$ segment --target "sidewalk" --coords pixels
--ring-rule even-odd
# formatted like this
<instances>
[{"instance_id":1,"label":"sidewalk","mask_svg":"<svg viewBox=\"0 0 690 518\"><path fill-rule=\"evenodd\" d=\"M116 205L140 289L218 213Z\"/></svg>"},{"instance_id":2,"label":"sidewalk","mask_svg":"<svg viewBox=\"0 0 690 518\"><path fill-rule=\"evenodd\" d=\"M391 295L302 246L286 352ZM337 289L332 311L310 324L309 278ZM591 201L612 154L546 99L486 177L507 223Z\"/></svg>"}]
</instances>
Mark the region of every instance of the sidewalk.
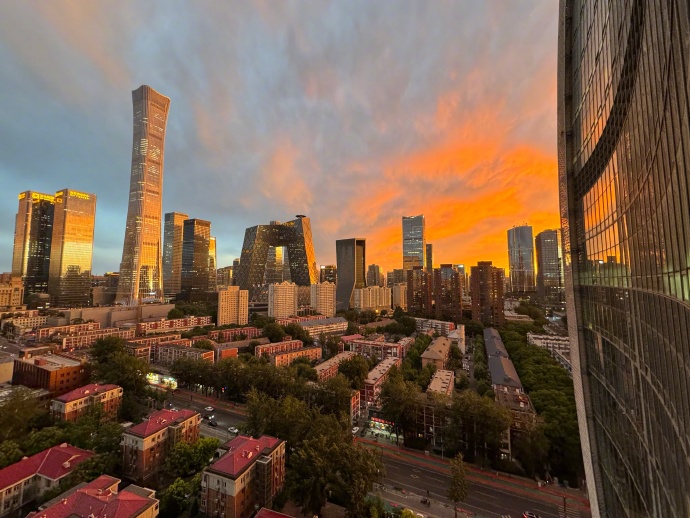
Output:
<instances>
[{"instance_id":1,"label":"sidewalk","mask_svg":"<svg viewBox=\"0 0 690 518\"><path fill-rule=\"evenodd\" d=\"M568 490L549 485L540 487L532 480L488 470L482 470L466 463L468 471L468 478L472 481L496 487L501 487L511 491L525 494L552 504L561 504L564 497L569 507L574 507L585 511L589 511L589 500L578 490ZM356 437L357 440L368 446L380 448L382 454L390 458L402 458L414 464L446 474L450 474L449 461L432 454L428 455L403 447L398 448L395 444L374 441L366 438Z\"/></svg>"},{"instance_id":2,"label":"sidewalk","mask_svg":"<svg viewBox=\"0 0 690 518\"><path fill-rule=\"evenodd\" d=\"M185 389L175 389L175 396L190 400L207 403L210 405L238 415L246 416L247 415L245 406L222 399L211 396L206 396L199 392L196 392Z\"/></svg>"}]
</instances>

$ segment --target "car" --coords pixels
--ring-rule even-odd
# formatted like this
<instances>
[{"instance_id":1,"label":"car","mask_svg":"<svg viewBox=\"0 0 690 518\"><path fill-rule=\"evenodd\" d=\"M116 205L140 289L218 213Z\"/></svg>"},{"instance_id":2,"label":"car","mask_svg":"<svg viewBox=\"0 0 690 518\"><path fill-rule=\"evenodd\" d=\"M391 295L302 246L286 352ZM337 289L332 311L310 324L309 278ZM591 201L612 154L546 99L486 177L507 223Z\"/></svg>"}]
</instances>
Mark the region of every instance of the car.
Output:
<instances>
[{"instance_id":1,"label":"car","mask_svg":"<svg viewBox=\"0 0 690 518\"><path fill-rule=\"evenodd\" d=\"M529 511L524 511L522 516L524 517L522 518L540 518L536 513Z\"/></svg>"},{"instance_id":2,"label":"car","mask_svg":"<svg viewBox=\"0 0 690 518\"><path fill-rule=\"evenodd\" d=\"M352 434L354 435L359 431L359 427L356 427L356 426L352 428Z\"/></svg>"},{"instance_id":3,"label":"car","mask_svg":"<svg viewBox=\"0 0 690 518\"><path fill-rule=\"evenodd\" d=\"M235 427L229 427L228 430L228 432L235 434L238 434L239 432L239 430Z\"/></svg>"},{"instance_id":4,"label":"car","mask_svg":"<svg viewBox=\"0 0 690 518\"><path fill-rule=\"evenodd\" d=\"M205 407L205 411L209 412L213 412L214 411L214 407L210 406L206 406L208 407Z\"/></svg>"},{"instance_id":5,"label":"car","mask_svg":"<svg viewBox=\"0 0 690 518\"><path fill-rule=\"evenodd\" d=\"M212 427L217 427L218 425L217 421L210 419L208 424Z\"/></svg>"},{"instance_id":6,"label":"car","mask_svg":"<svg viewBox=\"0 0 690 518\"><path fill-rule=\"evenodd\" d=\"M211 420L215 418L215 415L211 414L207 414L203 416L206 419Z\"/></svg>"}]
</instances>

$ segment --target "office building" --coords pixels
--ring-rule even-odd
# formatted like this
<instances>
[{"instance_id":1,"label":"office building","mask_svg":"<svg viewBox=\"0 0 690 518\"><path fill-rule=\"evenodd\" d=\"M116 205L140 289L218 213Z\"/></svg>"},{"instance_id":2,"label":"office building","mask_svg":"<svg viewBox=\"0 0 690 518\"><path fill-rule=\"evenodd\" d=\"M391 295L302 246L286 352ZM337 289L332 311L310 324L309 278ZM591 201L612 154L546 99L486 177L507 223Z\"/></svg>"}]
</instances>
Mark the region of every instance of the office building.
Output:
<instances>
[{"instance_id":1,"label":"office building","mask_svg":"<svg viewBox=\"0 0 690 518\"><path fill-rule=\"evenodd\" d=\"M433 245L429 243L426 244L425 253L425 267L427 271L432 272L433 268Z\"/></svg>"},{"instance_id":2,"label":"office building","mask_svg":"<svg viewBox=\"0 0 690 518\"><path fill-rule=\"evenodd\" d=\"M227 451L202 471L200 512L209 517L220 516L227 518L240 518L252 516L261 506L271 506L274 498L283 487L286 473L285 464L285 455L286 445L285 441L264 435L255 438L239 435L220 448Z\"/></svg>"},{"instance_id":3,"label":"office building","mask_svg":"<svg viewBox=\"0 0 690 518\"><path fill-rule=\"evenodd\" d=\"M399 284L406 283L407 278L406 274L406 270L402 269L394 269L391 271L387 272L386 279L387 279L386 286L391 287L395 284Z\"/></svg>"},{"instance_id":4,"label":"office building","mask_svg":"<svg viewBox=\"0 0 690 518\"><path fill-rule=\"evenodd\" d=\"M456 321L462 319L462 287L460 274L452 264L441 264L439 268L433 270L434 282L433 281L435 312L436 319L443 319Z\"/></svg>"},{"instance_id":5,"label":"office building","mask_svg":"<svg viewBox=\"0 0 690 518\"><path fill-rule=\"evenodd\" d=\"M299 286L309 286L317 282L317 271L312 238L310 218L299 214L296 219L285 223L273 222L268 225L259 225L246 229L239 268L234 270L237 284L241 288L249 291L250 302L267 302L267 293L265 279L269 247L285 247L287 251L286 257L289 268L289 280Z\"/></svg>"},{"instance_id":6,"label":"office building","mask_svg":"<svg viewBox=\"0 0 690 518\"><path fill-rule=\"evenodd\" d=\"M413 268L406 271L407 275L407 300L408 312L413 315L425 317L429 317L433 315L431 280L432 274L425 270L423 266L414 266Z\"/></svg>"},{"instance_id":7,"label":"office building","mask_svg":"<svg viewBox=\"0 0 690 518\"><path fill-rule=\"evenodd\" d=\"M385 280L382 270L380 266L375 264L372 264L368 266L367 270L366 285L371 287L372 286L384 286Z\"/></svg>"},{"instance_id":8,"label":"office building","mask_svg":"<svg viewBox=\"0 0 690 518\"><path fill-rule=\"evenodd\" d=\"M554 230L546 230L539 233L535 239L535 243L537 266L537 296L542 303L548 304L554 306L558 306L564 304L564 288L562 263L561 234L560 229Z\"/></svg>"},{"instance_id":9,"label":"office building","mask_svg":"<svg viewBox=\"0 0 690 518\"><path fill-rule=\"evenodd\" d=\"M50 250L49 281L48 289L52 306L73 307L88 306L90 299L92 258L96 207L96 195L65 189L55 194L54 203L53 230Z\"/></svg>"},{"instance_id":10,"label":"office building","mask_svg":"<svg viewBox=\"0 0 690 518\"><path fill-rule=\"evenodd\" d=\"M54 419L70 422L77 420L95 407L98 406L104 418L116 418L118 410L122 402L123 390L120 386L112 384L106 384L100 385L96 383L92 383L78 388L62 395L52 400L50 408L51 417Z\"/></svg>"},{"instance_id":11,"label":"office building","mask_svg":"<svg viewBox=\"0 0 690 518\"><path fill-rule=\"evenodd\" d=\"M59 396L85 385L89 382L90 374L86 364L86 359L76 357L60 353L62 354L49 354L33 357L15 358L12 379L12 385L21 385L31 388L37 388L49 391L52 396Z\"/></svg>"},{"instance_id":12,"label":"office building","mask_svg":"<svg viewBox=\"0 0 690 518\"><path fill-rule=\"evenodd\" d=\"M211 222L199 219L187 219L183 223L182 263L181 280L181 295L188 300L196 300L210 291L209 281L211 276L209 260L210 256L210 232ZM212 274L215 276L215 269Z\"/></svg>"},{"instance_id":13,"label":"office building","mask_svg":"<svg viewBox=\"0 0 690 518\"><path fill-rule=\"evenodd\" d=\"M426 249L425 220L424 215L418 215L416 216L402 216L402 223L403 253L403 269L407 270L411 269L415 266L426 268Z\"/></svg>"},{"instance_id":14,"label":"office building","mask_svg":"<svg viewBox=\"0 0 690 518\"><path fill-rule=\"evenodd\" d=\"M690 354L690 280L688 269L690 234L688 178L690 149L688 117L688 64L690 60L690 23L687 0L653 0L596 4L567 0L561 1L558 78L558 137L560 196L568 324L571 338L573 376L587 484L593 516L622 517L653 516L689 516L690 444L690 379L688 369Z\"/></svg>"},{"instance_id":15,"label":"office building","mask_svg":"<svg viewBox=\"0 0 690 518\"><path fill-rule=\"evenodd\" d=\"M336 256L337 262L338 280L336 292L336 310L348 310L354 306L354 290L366 287L366 277L365 273L366 255L366 240L361 238L351 238L336 240Z\"/></svg>"},{"instance_id":16,"label":"office building","mask_svg":"<svg viewBox=\"0 0 690 518\"><path fill-rule=\"evenodd\" d=\"M456 264L455 267L458 272L460 276L461 287L461 291L464 296L469 293L469 277L468 272L464 264Z\"/></svg>"},{"instance_id":17,"label":"office building","mask_svg":"<svg viewBox=\"0 0 690 518\"><path fill-rule=\"evenodd\" d=\"M268 316L275 318L286 318L297 314L297 290L298 286L294 283L285 281L279 284L273 284L269 285L268 296Z\"/></svg>"},{"instance_id":18,"label":"office building","mask_svg":"<svg viewBox=\"0 0 690 518\"><path fill-rule=\"evenodd\" d=\"M238 286L229 286L219 289L218 294L218 302L217 325L221 326L230 324L245 325L248 323L248 290L240 290Z\"/></svg>"},{"instance_id":19,"label":"office building","mask_svg":"<svg viewBox=\"0 0 690 518\"><path fill-rule=\"evenodd\" d=\"M527 293L534 292L536 288L534 268L534 242L531 226L517 226L507 230L509 263L509 288L512 293Z\"/></svg>"},{"instance_id":20,"label":"office building","mask_svg":"<svg viewBox=\"0 0 690 518\"><path fill-rule=\"evenodd\" d=\"M505 321L504 308L504 299L505 277L504 270L493 266L491 261L480 261L476 266L471 266L471 285L472 319L481 322L485 325L501 326Z\"/></svg>"},{"instance_id":21,"label":"office building","mask_svg":"<svg viewBox=\"0 0 690 518\"><path fill-rule=\"evenodd\" d=\"M336 305L336 284L326 281L318 284L312 284L310 288L310 302L311 306L317 313L326 317L332 317L335 315Z\"/></svg>"},{"instance_id":22,"label":"office building","mask_svg":"<svg viewBox=\"0 0 690 518\"><path fill-rule=\"evenodd\" d=\"M183 227L184 221L190 217L187 214L174 212L165 213L164 220L163 263L163 279L164 293L166 297L176 297L181 291L182 259Z\"/></svg>"},{"instance_id":23,"label":"office building","mask_svg":"<svg viewBox=\"0 0 690 518\"><path fill-rule=\"evenodd\" d=\"M167 455L178 442L195 443L199 438L199 429L201 421L201 416L198 412L187 409L164 409L152 413L140 423L125 429L122 437L121 448L123 459L122 472L132 480L143 481L156 474L163 465Z\"/></svg>"},{"instance_id":24,"label":"office building","mask_svg":"<svg viewBox=\"0 0 690 518\"><path fill-rule=\"evenodd\" d=\"M120 266L120 277L116 302L126 305L136 305L144 302L163 301L162 254L161 238L162 230L162 196L165 134L170 100L145 84L132 92L133 112L133 140L129 199L122 258Z\"/></svg>"},{"instance_id":25,"label":"office building","mask_svg":"<svg viewBox=\"0 0 690 518\"><path fill-rule=\"evenodd\" d=\"M208 264L209 272L208 291L213 292L217 290L217 265L216 248L217 244L215 237L211 236L209 240L209 249Z\"/></svg>"},{"instance_id":26,"label":"office building","mask_svg":"<svg viewBox=\"0 0 690 518\"><path fill-rule=\"evenodd\" d=\"M264 276L264 284L279 284L285 280L290 281L289 270L289 264L287 258L286 248L282 246L270 246L268 249L267 258ZM272 220L271 225L279 225L280 223Z\"/></svg>"},{"instance_id":27,"label":"office building","mask_svg":"<svg viewBox=\"0 0 690 518\"><path fill-rule=\"evenodd\" d=\"M218 268L216 271L216 283L217 289L221 289L225 287L233 286L233 266L225 266L227 267Z\"/></svg>"},{"instance_id":28,"label":"office building","mask_svg":"<svg viewBox=\"0 0 690 518\"><path fill-rule=\"evenodd\" d=\"M320 283L326 282L330 282L337 285L337 265L321 265L320 270Z\"/></svg>"},{"instance_id":29,"label":"office building","mask_svg":"<svg viewBox=\"0 0 690 518\"><path fill-rule=\"evenodd\" d=\"M18 194L19 204L15 224L14 244L12 266L12 274L23 279L25 297L37 293L47 293L50 268L50 257L53 227L55 196L32 191L26 191Z\"/></svg>"},{"instance_id":30,"label":"office building","mask_svg":"<svg viewBox=\"0 0 690 518\"><path fill-rule=\"evenodd\" d=\"M392 307L394 311L398 307L407 312L407 283L397 283L392 285L391 290Z\"/></svg>"}]
</instances>

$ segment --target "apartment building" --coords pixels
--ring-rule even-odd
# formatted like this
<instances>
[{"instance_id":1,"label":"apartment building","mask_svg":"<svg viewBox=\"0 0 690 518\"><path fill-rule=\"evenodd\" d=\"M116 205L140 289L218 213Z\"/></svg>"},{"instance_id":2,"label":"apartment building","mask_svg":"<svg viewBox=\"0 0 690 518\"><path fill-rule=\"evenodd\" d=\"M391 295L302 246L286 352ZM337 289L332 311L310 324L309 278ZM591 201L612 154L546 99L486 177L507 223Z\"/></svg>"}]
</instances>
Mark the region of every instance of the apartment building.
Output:
<instances>
[{"instance_id":1,"label":"apartment building","mask_svg":"<svg viewBox=\"0 0 690 518\"><path fill-rule=\"evenodd\" d=\"M218 291L218 300L217 325L220 326L231 324L244 325L248 324L248 290L242 290L237 286L229 286Z\"/></svg>"},{"instance_id":2,"label":"apartment building","mask_svg":"<svg viewBox=\"0 0 690 518\"><path fill-rule=\"evenodd\" d=\"M265 345L271 343L269 339L264 337L250 339L224 343L214 345L215 359L216 362L226 358L238 357L239 353L250 352L250 348L249 344L254 342L259 345Z\"/></svg>"},{"instance_id":3,"label":"apartment building","mask_svg":"<svg viewBox=\"0 0 690 518\"><path fill-rule=\"evenodd\" d=\"M156 363L168 365L181 358L187 358L195 360L204 360L213 363L215 359L215 354L213 350L199 349L182 345L163 343L165 344L159 344L156 357Z\"/></svg>"},{"instance_id":4,"label":"apartment building","mask_svg":"<svg viewBox=\"0 0 690 518\"><path fill-rule=\"evenodd\" d=\"M360 400L362 409L362 413L367 414L370 407L378 407L380 402L379 398L382 386L385 381L388 377L391 368L395 366L400 367L402 361L401 358L390 357L382 361L370 371L367 378L364 383L364 387L361 391L361 396Z\"/></svg>"},{"instance_id":5,"label":"apartment building","mask_svg":"<svg viewBox=\"0 0 690 518\"><path fill-rule=\"evenodd\" d=\"M164 409L153 413L141 423L124 430L121 446L123 458L123 473L132 480L145 480L158 472L171 448L180 441L194 443L198 440L201 415L197 412L188 409L174 410Z\"/></svg>"},{"instance_id":6,"label":"apartment building","mask_svg":"<svg viewBox=\"0 0 690 518\"><path fill-rule=\"evenodd\" d=\"M451 339L441 335L433 340L421 356L422 362L422 366L433 365L438 370L444 369L447 367L450 356Z\"/></svg>"},{"instance_id":7,"label":"apartment building","mask_svg":"<svg viewBox=\"0 0 690 518\"><path fill-rule=\"evenodd\" d=\"M60 354L49 354L28 358L15 359L12 380L12 385L23 385L30 388L38 388L47 390L54 396L58 396L76 389L87 384L89 380L89 374L86 367L86 358L77 358L67 354Z\"/></svg>"},{"instance_id":8,"label":"apartment building","mask_svg":"<svg viewBox=\"0 0 690 518\"><path fill-rule=\"evenodd\" d=\"M403 358L403 346L399 343L393 343L382 341L368 340L361 338L359 339L353 339L343 343L344 350L351 351L364 356L383 359L391 357L399 358Z\"/></svg>"},{"instance_id":9,"label":"apartment building","mask_svg":"<svg viewBox=\"0 0 690 518\"><path fill-rule=\"evenodd\" d=\"M344 317L330 317L332 318L310 319L299 323L305 331L312 337L318 339L322 334L327 335L331 335L342 334L347 330L348 322Z\"/></svg>"},{"instance_id":10,"label":"apartment building","mask_svg":"<svg viewBox=\"0 0 690 518\"><path fill-rule=\"evenodd\" d=\"M241 327L241 328L214 330L208 332L208 338L216 341L219 343L230 342L239 339L236 337L243 335L247 339L251 339L257 337L261 337L263 333L263 330L255 327Z\"/></svg>"},{"instance_id":11,"label":"apartment building","mask_svg":"<svg viewBox=\"0 0 690 518\"><path fill-rule=\"evenodd\" d=\"M435 371L434 375L427 389L427 394L431 393L445 396L449 396L454 392L455 375L452 370L446 370L440 369Z\"/></svg>"},{"instance_id":12,"label":"apartment building","mask_svg":"<svg viewBox=\"0 0 690 518\"><path fill-rule=\"evenodd\" d=\"M211 316L188 316L188 317L177 319L168 319L164 318L159 320L147 322L137 323L136 330L137 335L144 335L162 333L166 333L172 331L185 331L193 329L195 327L201 327L213 324Z\"/></svg>"},{"instance_id":13,"label":"apartment building","mask_svg":"<svg viewBox=\"0 0 690 518\"><path fill-rule=\"evenodd\" d=\"M271 505L275 496L283 487L285 476L285 441L264 435L256 439L240 435L231 440L222 448L228 451L205 469L202 474L201 502L200 511L210 517L216 516L228 518L246 518L252 515L258 507Z\"/></svg>"},{"instance_id":14,"label":"apartment building","mask_svg":"<svg viewBox=\"0 0 690 518\"><path fill-rule=\"evenodd\" d=\"M456 323L432 319L418 318L414 318L416 325L417 332L424 332L432 330L442 336L447 336L452 331L456 329Z\"/></svg>"},{"instance_id":15,"label":"apartment building","mask_svg":"<svg viewBox=\"0 0 690 518\"><path fill-rule=\"evenodd\" d=\"M62 337L61 344L61 350L68 350L85 349L90 347L99 339L109 337L116 337L128 340L135 337L135 333L134 329L107 328L91 331L86 331L67 336Z\"/></svg>"},{"instance_id":16,"label":"apartment building","mask_svg":"<svg viewBox=\"0 0 690 518\"><path fill-rule=\"evenodd\" d=\"M71 335L84 332L97 330L101 329L100 323L96 322L88 322L90 323L56 326L50 326L38 328L36 331L36 339L38 340L50 338L54 336Z\"/></svg>"},{"instance_id":17,"label":"apartment building","mask_svg":"<svg viewBox=\"0 0 690 518\"><path fill-rule=\"evenodd\" d=\"M285 340L281 342L271 343L256 346L254 353L256 357L261 357L264 355L269 356L276 353L292 351L303 348L304 344L301 340Z\"/></svg>"},{"instance_id":18,"label":"apartment building","mask_svg":"<svg viewBox=\"0 0 690 518\"><path fill-rule=\"evenodd\" d=\"M120 386L113 384L107 384L101 385L92 383L71 391L52 400L50 409L51 415L54 419L71 422L77 420L85 414L96 405L99 406L105 418L116 418L118 410L122 402L123 390Z\"/></svg>"},{"instance_id":19,"label":"apartment building","mask_svg":"<svg viewBox=\"0 0 690 518\"><path fill-rule=\"evenodd\" d=\"M320 347L309 347L283 352L276 353L271 355L270 358L271 363L277 367L286 366L290 365L294 361L299 358L305 357L312 361L320 360L322 357L322 348Z\"/></svg>"},{"instance_id":20,"label":"apartment building","mask_svg":"<svg viewBox=\"0 0 690 518\"><path fill-rule=\"evenodd\" d=\"M332 317L335 315L336 305L336 284L329 282L324 282L317 284L312 284L310 287L310 304L313 309L320 314L326 317Z\"/></svg>"},{"instance_id":21,"label":"apartment building","mask_svg":"<svg viewBox=\"0 0 690 518\"><path fill-rule=\"evenodd\" d=\"M294 323L302 325L308 322L323 320L329 318L331 318L324 315L311 315L309 316L299 316L284 318L277 318L276 323L282 326L286 326L290 324Z\"/></svg>"},{"instance_id":22,"label":"apartment building","mask_svg":"<svg viewBox=\"0 0 690 518\"><path fill-rule=\"evenodd\" d=\"M337 375L339 366L342 362L350 359L356 355L356 352L346 351L338 354L314 367L317 373L319 383L325 381Z\"/></svg>"}]
</instances>

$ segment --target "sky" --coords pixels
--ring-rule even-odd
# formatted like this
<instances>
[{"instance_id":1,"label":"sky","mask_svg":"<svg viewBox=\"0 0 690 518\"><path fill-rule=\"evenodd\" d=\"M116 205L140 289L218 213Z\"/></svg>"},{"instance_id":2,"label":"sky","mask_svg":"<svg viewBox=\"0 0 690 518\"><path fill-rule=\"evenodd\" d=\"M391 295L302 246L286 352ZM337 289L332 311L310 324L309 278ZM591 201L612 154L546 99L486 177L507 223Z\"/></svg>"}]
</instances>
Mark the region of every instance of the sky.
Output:
<instances>
[{"instance_id":1,"label":"sky","mask_svg":"<svg viewBox=\"0 0 690 518\"><path fill-rule=\"evenodd\" d=\"M454 1L194 1L50 1L13 0L3 5L0 25L0 173L4 194L0 201L0 271L10 271L18 193L27 190L52 193L65 187L98 195L92 272L118 271L121 260L130 176L132 129L131 91L145 83L171 99L165 147L163 212L177 211L210 221L220 267L240 256L245 228L275 220L286 221L301 213L311 218L317 264L335 264L335 239L366 237L367 264L377 263L385 270L402 267L401 216L425 214L427 241L434 244L434 263L474 263L485 259L507 268L507 229L520 224L533 225L534 233L559 226L556 147L556 71L558 3L552 0Z\"/></svg>"}]
</instances>

